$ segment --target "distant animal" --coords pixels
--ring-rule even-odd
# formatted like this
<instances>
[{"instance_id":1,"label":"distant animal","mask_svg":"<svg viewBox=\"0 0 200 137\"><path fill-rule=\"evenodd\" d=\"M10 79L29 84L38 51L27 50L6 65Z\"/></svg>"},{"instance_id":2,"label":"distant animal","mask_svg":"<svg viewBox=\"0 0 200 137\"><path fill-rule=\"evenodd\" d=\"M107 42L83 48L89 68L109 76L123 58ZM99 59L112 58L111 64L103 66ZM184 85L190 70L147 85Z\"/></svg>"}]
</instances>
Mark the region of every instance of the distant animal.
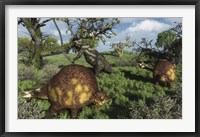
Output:
<instances>
[{"instance_id":1,"label":"distant animal","mask_svg":"<svg viewBox=\"0 0 200 137\"><path fill-rule=\"evenodd\" d=\"M142 68L147 69L153 72L153 78L155 83L157 84L171 86L171 85L175 79L176 77L175 72L175 68L173 64L168 61L164 59L161 59L157 61L154 68L153 69L149 67L149 65L144 63L144 62L139 63L139 66Z\"/></svg>"},{"instance_id":2,"label":"distant animal","mask_svg":"<svg viewBox=\"0 0 200 137\"><path fill-rule=\"evenodd\" d=\"M51 114L55 114L59 111L63 109L71 109L71 114L72 118L76 118L77 116L78 110L84 106L91 104L96 104L94 105L99 106L105 103L109 100L108 96L103 92L99 90L96 78L94 74L89 68L85 67L86 66L72 64L64 67L55 75L50 79L50 80L43 88L39 89L33 91L25 92L24 98L31 98L36 97L34 98L48 99L51 105L49 110Z\"/></svg>"},{"instance_id":3,"label":"distant animal","mask_svg":"<svg viewBox=\"0 0 200 137\"><path fill-rule=\"evenodd\" d=\"M85 58L88 64L90 64L92 67L93 65L94 73L97 75L102 72L104 72L110 74L112 71L112 69L109 63L101 53L100 53L96 50L92 48L91 49L89 45L85 45L87 46L82 46L80 47L76 46L76 49L78 49L78 53L76 57L73 59L73 63L83 55L84 55Z\"/></svg>"}]
</instances>

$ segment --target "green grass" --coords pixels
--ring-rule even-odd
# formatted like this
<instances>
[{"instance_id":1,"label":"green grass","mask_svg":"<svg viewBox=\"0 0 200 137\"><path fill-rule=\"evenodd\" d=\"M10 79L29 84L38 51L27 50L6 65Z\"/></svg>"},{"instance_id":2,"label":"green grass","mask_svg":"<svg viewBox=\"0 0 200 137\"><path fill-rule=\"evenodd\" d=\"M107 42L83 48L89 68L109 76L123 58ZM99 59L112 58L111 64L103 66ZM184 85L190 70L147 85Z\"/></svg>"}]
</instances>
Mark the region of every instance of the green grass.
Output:
<instances>
[{"instance_id":1,"label":"green grass","mask_svg":"<svg viewBox=\"0 0 200 137\"><path fill-rule=\"evenodd\" d=\"M66 58L65 58L63 54L58 54L60 55L49 56L44 58L46 64L52 64L58 67L60 67L71 64L71 62ZM84 65L86 66L89 66L85 61L83 57L82 57L74 63ZM76 55L77 54L68 54L67 55L70 59L72 61L74 57L75 59Z\"/></svg>"},{"instance_id":2,"label":"green grass","mask_svg":"<svg viewBox=\"0 0 200 137\"><path fill-rule=\"evenodd\" d=\"M181 102L176 101L178 97L173 97L176 95L180 95L182 91L181 92L182 76L182 68L180 67L176 69L176 80L171 88L160 86L153 83L153 79L152 72L138 67L129 65L133 63L136 55L132 53L125 52L124 56L121 58L110 55L105 55L105 57L113 67L113 73L109 75L109 74L102 73L97 79L99 87L104 92L110 97L110 102L98 108L92 105L83 107L78 114L78 118L83 119L119 119L142 118L181 118L181 109L177 110L172 107L170 107L169 111L163 111L163 109L158 109L160 113L157 113L160 115L153 116L158 107L165 106L167 107L171 102L175 104L170 106L181 106ZM45 111L45 116L40 118L54 118L63 119L70 118L70 110L65 110L61 111L57 116L51 116L48 111L49 103L47 100L40 100L34 99L35 103L38 105L41 110ZM52 64L56 66L54 67L60 68L71 63L62 54L46 57L44 59L46 64ZM18 89L20 93L40 86L39 80L32 79L34 80L25 80L19 81ZM90 66L85 60L82 56L76 63L81 65ZM42 73L46 73L41 70L36 72L38 79ZM76 54L68 54L72 61ZM148 117L144 116L144 112L148 112L152 115ZM148 105L150 99L153 106L152 109ZM138 110L136 114L136 112L133 113L133 108ZM168 97L174 101L169 101ZM138 109L136 108L144 108L144 110ZM162 113L170 113L166 115ZM156 101L160 98L161 101ZM37 109L39 108L35 106Z\"/></svg>"},{"instance_id":3,"label":"green grass","mask_svg":"<svg viewBox=\"0 0 200 137\"><path fill-rule=\"evenodd\" d=\"M111 65L113 64L118 65L118 64L134 62L134 58L136 57L136 54L132 54L128 52L125 52L124 56L121 58L120 58L116 56L111 55L111 53L109 52L104 52L104 57L108 60ZM60 67L71 64L71 62L61 54L58 55L50 56L44 58L45 62L45 64L52 64L58 67ZM90 66L85 60L83 56L74 63L79 64L86 66ZM72 61L76 56L76 54L67 54L67 55L70 59Z\"/></svg>"}]
</instances>

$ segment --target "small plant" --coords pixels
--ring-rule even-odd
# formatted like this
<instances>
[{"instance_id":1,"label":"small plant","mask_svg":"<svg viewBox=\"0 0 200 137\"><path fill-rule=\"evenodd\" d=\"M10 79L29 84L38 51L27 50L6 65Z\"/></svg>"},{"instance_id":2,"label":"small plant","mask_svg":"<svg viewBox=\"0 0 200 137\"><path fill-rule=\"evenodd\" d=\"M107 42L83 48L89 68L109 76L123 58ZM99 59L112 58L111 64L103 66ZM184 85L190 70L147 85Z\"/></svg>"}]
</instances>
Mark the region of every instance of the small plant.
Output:
<instances>
[{"instance_id":1,"label":"small plant","mask_svg":"<svg viewBox=\"0 0 200 137\"><path fill-rule=\"evenodd\" d=\"M19 93L23 92L24 91L32 89L36 86L36 82L35 82L31 80L26 80L22 81L19 81L18 84L18 89Z\"/></svg>"},{"instance_id":2,"label":"small plant","mask_svg":"<svg viewBox=\"0 0 200 137\"><path fill-rule=\"evenodd\" d=\"M45 115L45 111L42 110L35 101L36 100L28 100L20 99L19 97L18 104L18 118L21 119L40 119L44 117Z\"/></svg>"},{"instance_id":3,"label":"small plant","mask_svg":"<svg viewBox=\"0 0 200 137\"><path fill-rule=\"evenodd\" d=\"M177 92L172 96L157 97L151 98L145 100L145 99L133 102L132 106L130 109L130 114L131 118L136 119L180 119L182 116L182 107L181 92Z\"/></svg>"},{"instance_id":4,"label":"small plant","mask_svg":"<svg viewBox=\"0 0 200 137\"><path fill-rule=\"evenodd\" d=\"M37 77L37 75L36 71L33 66L28 67L24 65L20 64L18 67L18 80L22 81L23 80L31 80L35 81Z\"/></svg>"},{"instance_id":5,"label":"small plant","mask_svg":"<svg viewBox=\"0 0 200 137\"><path fill-rule=\"evenodd\" d=\"M46 84L59 70L59 68L54 65L50 64L46 65L45 64L44 68L43 68L41 73L42 73L40 78L39 79L40 84Z\"/></svg>"}]
</instances>

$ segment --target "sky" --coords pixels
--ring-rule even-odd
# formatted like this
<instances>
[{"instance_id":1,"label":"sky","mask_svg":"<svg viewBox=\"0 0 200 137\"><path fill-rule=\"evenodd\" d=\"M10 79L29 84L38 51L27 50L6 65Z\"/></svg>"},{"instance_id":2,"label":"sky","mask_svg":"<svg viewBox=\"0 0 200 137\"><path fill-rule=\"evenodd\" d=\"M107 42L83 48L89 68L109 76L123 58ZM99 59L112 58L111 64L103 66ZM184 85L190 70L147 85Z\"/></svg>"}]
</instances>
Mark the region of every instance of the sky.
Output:
<instances>
[{"instance_id":1,"label":"sky","mask_svg":"<svg viewBox=\"0 0 200 137\"><path fill-rule=\"evenodd\" d=\"M97 47L98 52L99 51L108 51L112 50L110 46L112 43L123 42L124 42L127 35L130 36L131 40L138 42L142 39L140 38L146 38L150 40L153 39L152 45L156 42L156 41L158 33L169 29L175 26L179 23L182 23L182 18L174 17L166 17L152 18L148 18L140 17L142 18L137 17L133 18L134 17L128 18L123 18L125 17L121 18L117 18L120 20L120 24L116 25L113 30L116 34L117 32L117 36L113 37L110 39L106 39L106 41L105 45L101 42L100 41ZM57 30L53 22L54 21L50 21L45 25L47 26L42 27L41 30L44 34L54 36L57 38L59 43L60 43L60 38ZM62 22L57 22L58 25L62 35L63 39L64 42L68 42L71 36L69 32L67 34L66 32L67 28L67 24L66 24ZM25 36L29 37L28 32L25 27L21 26L23 25L18 25L18 37L22 37ZM41 21L45 19L44 17ZM131 49L127 49L125 50L129 50Z\"/></svg>"}]
</instances>

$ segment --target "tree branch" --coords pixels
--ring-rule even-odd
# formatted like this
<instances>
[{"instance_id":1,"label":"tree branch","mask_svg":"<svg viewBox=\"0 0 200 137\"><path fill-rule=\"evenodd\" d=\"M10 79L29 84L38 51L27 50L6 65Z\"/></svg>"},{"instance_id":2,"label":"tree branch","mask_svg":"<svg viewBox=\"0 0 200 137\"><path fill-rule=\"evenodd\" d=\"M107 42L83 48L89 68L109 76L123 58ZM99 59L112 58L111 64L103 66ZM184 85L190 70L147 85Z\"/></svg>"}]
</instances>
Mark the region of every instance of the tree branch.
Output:
<instances>
[{"instance_id":1,"label":"tree branch","mask_svg":"<svg viewBox=\"0 0 200 137\"><path fill-rule=\"evenodd\" d=\"M39 22L40 27L44 26L45 24L46 23L54 19L55 18L52 18L45 20L40 23Z\"/></svg>"},{"instance_id":2,"label":"tree branch","mask_svg":"<svg viewBox=\"0 0 200 137\"><path fill-rule=\"evenodd\" d=\"M54 18L53 21L58 31L60 38L61 42L61 46L64 48L62 35L60 30ZM66 54L64 50L62 53L72 64L72 62L68 56Z\"/></svg>"},{"instance_id":3,"label":"tree branch","mask_svg":"<svg viewBox=\"0 0 200 137\"><path fill-rule=\"evenodd\" d=\"M24 21L20 18L18 21L18 25L22 23Z\"/></svg>"},{"instance_id":4,"label":"tree branch","mask_svg":"<svg viewBox=\"0 0 200 137\"><path fill-rule=\"evenodd\" d=\"M64 50L66 49L60 49L62 50L52 51L44 52L41 54L43 57L50 56L54 55L61 54L66 51Z\"/></svg>"}]
</instances>

